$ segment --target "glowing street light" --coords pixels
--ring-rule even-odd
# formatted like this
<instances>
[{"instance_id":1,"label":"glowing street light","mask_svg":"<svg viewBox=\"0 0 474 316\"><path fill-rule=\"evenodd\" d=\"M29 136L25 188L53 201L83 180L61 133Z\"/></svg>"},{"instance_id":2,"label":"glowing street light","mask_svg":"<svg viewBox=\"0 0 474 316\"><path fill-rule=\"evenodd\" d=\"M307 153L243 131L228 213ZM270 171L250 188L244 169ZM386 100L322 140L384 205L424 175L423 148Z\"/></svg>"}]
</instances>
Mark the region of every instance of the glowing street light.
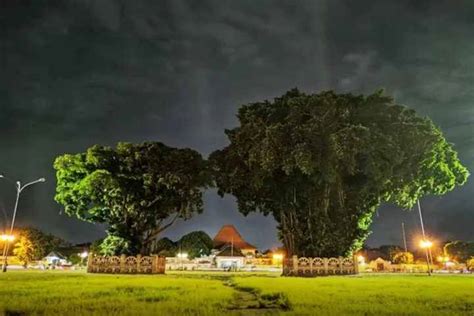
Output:
<instances>
[{"instance_id":1,"label":"glowing street light","mask_svg":"<svg viewBox=\"0 0 474 316\"><path fill-rule=\"evenodd\" d=\"M15 236L13 235L6 234L2 234L1 236L0 234L0 240L8 242L11 242L15 240Z\"/></svg>"},{"instance_id":2,"label":"glowing street light","mask_svg":"<svg viewBox=\"0 0 474 316\"><path fill-rule=\"evenodd\" d=\"M184 259L188 258L188 254L186 253L181 252L177 254L177 256L180 260L181 266L181 270L185 270L184 269L183 259Z\"/></svg>"},{"instance_id":3,"label":"glowing street light","mask_svg":"<svg viewBox=\"0 0 474 316\"><path fill-rule=\"evenodd\" d=\"M428 252L433 245L434 244L430 241L426 239L422 239L419 244L420 248L425 249L426 259L428 271L428 275L432 276L431 275L431 270L429 256Z\"/></svg>"},{"instance_id":4,"label":"glowing street light","mask_svg":"<svg viewBox=\"0 0 474 316\"><path fill-rule=\"evenodd\" d=\"M187 253L179 253L178 252L177 257L181 259L185 259L189 256L188 255Z\"/></svg>"},{"instance_id":5,"label":"glowing street light","mask_svg":"<svg viewBox=\"0 0 474 316\"><path fill-rule=\"evenodd\" d=\"M6 256L7 250L9 246L9 244L13 242L15 240L15 236L11 234L4 234L0 235L0 240L4 242L4 257L5 255L4 264L4 272L6 272L7 259Z\"/></svg>"},{"instance_id":6,"label":"glowing street light","mask_svg":"<svg viewBox=\"0 0 474 316\"><path fill-rule=\"evenodd\" d=\"M418 198L417 203L420 221L421 228L422 234L422 240L420 243L420 247L424 249L425 249L426 259L427 259L428 271L428 275L431 276L430 265L429 261L433 262L433 260L431 252L432 242L428 240L426 238L424 226L423 219L420 202Z\"/></svg>"},{"instance_id":7,"label":"glowing street light","mask_svg":"<svg viewBox=\"0 0 474 316\"><path fill-rule=\"evenodd\" d=\"M83 252L79 254L79 255L81 259L81 265L84 265L84 261L86 257L87 258L89 254L88 253L87 251L83 251Z\"/></svg>"},{"instance_id":8,"label":"glowing street light","mask_svg":"<svg viewBox=\"0 0 474 316\"><path fill-rule=\"evenodd\" d=\"M429 248L431 248L433 244L431 241L427 240L421 240L420 243L420 248L424 249Z\"/></svg>"},{"instance_id":9,"label":"glowing street light","mask_svg":"<svg viewBox=\"0 0 474 316\"><path fill-rule=\"evenodd\" d=\"M451 266L450 257L448 256L438 256L437 261L444 264L444 268L447 269L448 266Z\"/></svg>"},{"instance_id":10,"label":"glowing street light","mask_svg":"<svg viewBox=\"0 0 474 316\"><path fill-rule=\"evenodd\" d=\"M86 251L85 251L81 253L80 256L82 259L86 258L88 256L88 252Z\"/></svg>"},{"instance_id":11,"label":"glowing street light","mask_svg":"<svg viewBox=\"0 0 474 316\"><path fill-rule=\"evenodd\" d=\"M13 231L17 212L20 194L27 187L37 183L43 182L47 181L43 178L41 178L34 181L32 181L23 185L22 185L20 181L18 181L15 183L17 191L16 200L12 219L11 224L9 235L13 237ZM8 250L10 242L6 242L4 246L3 253L3 259L4 259L2 271L5 272L7 271L7 258ZM14 182L1 174L0 173L0 178L2 178L11 182Z\"/></svg>"},{"instance_id":12,"label":"glowing street light","mask_svg":"<svg viewBox=\"0 0 474 316\"><path fill-rule=\"evenodd\" d=\"M283 255L281 254L274 254L273 257L274 260L279 260L279 261L283 260Z\"/></svg>"},{"instance_id":13,"label":"glowing street light","mask_svg":"<svg viewBox=\"0 0 474 316\"><path fill-rule=\"evenodd\" d=\"M273 260L277 263L277 267L278 266L283 263L282 262L284 257L284 255L280 253L277 253L273 254Z\"/></svg>"}]
</instances>

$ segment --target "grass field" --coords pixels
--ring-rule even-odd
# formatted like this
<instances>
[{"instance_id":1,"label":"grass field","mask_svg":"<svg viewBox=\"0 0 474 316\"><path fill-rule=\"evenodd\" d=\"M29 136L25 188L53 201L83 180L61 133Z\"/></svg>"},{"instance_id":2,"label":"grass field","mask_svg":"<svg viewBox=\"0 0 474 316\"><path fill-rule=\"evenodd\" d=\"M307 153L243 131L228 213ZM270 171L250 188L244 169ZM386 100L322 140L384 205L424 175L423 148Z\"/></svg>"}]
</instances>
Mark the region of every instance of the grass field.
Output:
<instances>
[{"instance_id":1,"label":"grass field","mask_svg":"<svg viewBox=\"0 0 474 316\"><path fill-rule=\"evenodd\" d=\"M17 272L11 271L0 275L0 314L9 315L276 315L399 315L474 315L474 276L408 276L394 275L304 278L282 278L275 274L183 273L171 273L159 276L117 275L90 275L80 272Z\"/></svg>"}]
</instances>

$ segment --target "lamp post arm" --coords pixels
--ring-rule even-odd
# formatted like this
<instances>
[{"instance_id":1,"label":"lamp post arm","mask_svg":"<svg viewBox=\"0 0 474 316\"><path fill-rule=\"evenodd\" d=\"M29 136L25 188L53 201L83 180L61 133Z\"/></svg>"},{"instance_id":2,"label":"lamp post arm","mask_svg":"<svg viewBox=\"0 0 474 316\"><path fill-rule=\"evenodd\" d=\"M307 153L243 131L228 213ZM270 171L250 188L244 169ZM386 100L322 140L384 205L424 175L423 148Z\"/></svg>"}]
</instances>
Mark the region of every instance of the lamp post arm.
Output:
<instances>
[{"instance_id":1,"label":"lamp post arm","mask_svg":"<svg viewBox=\"0 0 474 316\"><path fill-rule=\"evenodd\" d=\"M18 188L20 192L24 190L27 187L40 182L45 182L45 179L43 178L36 180L28 183L24 185L23 186L19 185ZM19 184L19 182L17 183Z\"/></svg>"},{"instance_id":2,"label":"lamp post arm","mask_svg":"<svg viewBox=\"0 0 474 316\"><path fill-rule=\"evenodd\" d=\"M14 210L11 223L10 230L10 235L14 234L13 233L14 226L18 207L20 194L22 190L29 186L39 182L45 182L45 178L41 178L34 181L28 183L23 186L21 186L21 182L19 181L16 182L17 193L16 198ZM4 272L8 271L7 270L7 259L9 244L7 241L4 246L3 255L4 260L2 270ZM14 182L9 179L0 174L0 178L4 178L12 182Z\"/></svg>"}]
</instances>

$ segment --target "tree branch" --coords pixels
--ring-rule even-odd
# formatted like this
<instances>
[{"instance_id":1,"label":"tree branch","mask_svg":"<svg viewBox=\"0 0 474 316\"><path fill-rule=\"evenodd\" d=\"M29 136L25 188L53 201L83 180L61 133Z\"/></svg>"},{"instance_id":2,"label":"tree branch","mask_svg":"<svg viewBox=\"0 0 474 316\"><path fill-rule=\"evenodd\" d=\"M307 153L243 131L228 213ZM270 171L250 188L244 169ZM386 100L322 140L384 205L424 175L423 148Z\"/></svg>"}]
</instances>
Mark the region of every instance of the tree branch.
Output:
<instances>
[{"instance_id":1,"label":"tree branch","mask_svg":"<svg viewBox=\"0 0 474 316\"><path fill-rule=\"evenodd\" d=\"M179 217L180 213L178 212L169 223L163 226L158 228L154 231L146 238L144 242L145 244L150 242L151 240L155 238L163 231L169 227L174 224L174 223Z\"/></svg>"}]
</instances>

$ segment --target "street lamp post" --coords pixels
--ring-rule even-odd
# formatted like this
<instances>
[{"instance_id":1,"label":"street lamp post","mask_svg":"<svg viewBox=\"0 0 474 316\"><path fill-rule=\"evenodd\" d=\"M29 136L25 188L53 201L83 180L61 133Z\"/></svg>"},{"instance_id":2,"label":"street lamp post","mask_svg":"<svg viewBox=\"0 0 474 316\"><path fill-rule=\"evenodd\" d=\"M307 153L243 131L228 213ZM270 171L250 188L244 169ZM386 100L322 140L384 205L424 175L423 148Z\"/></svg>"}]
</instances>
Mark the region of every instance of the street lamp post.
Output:
<instances>
[{"instance_id":1,"label":"street lamp post","mask_svg":"<svg viewBox=\"0 0 474 316\"><path fill-rule=\"evenodd\" d=\"M431 270L430 261L429 257L428 252L432 246L433 244L431 241L424 239L422 241L421 239L420 246L421 248L425 249L426 258L428 271L428 275L431 276Z\"/></svg>"},{"instance_id":2,"label":"street lamp post","mask_svg":"<svg viewBox=\"0 0 474 316\"><path fill-rule=\"evenodd\" d=\"M425 234L424 226L421 208L420 202L418 199L417 203L420 221L421 228L422 232L422 236L423 240L420 244L421 247L425 249L425 253L428 267L428 275L432 276L431 275L431 272L430 261L432 265L433 263L432 259L431 250L432 242L428 241Z\"/></svg>"},{"instance_id":3,"label":"street lamp post","mask_svg":"<svg viewBox=\"0 0 474 316\"><path fill-rule=\"evenodd\" d=\"M7 245L15 240L15 236L10 234L3 234L1 235L0 236L0 240L4 242L3 255L4 257L7 250Z\"/></svg>"},{"instance_id":4,"label":"street lamp post","mask_svg":"<svg viewBox=\"0 0 474 316\"><path fill-rule=\"evenodd\" d=\"M41 178L34 181L29 182L22 186L20 181L16 181L16 187L17 191L16 198L13 215L11 223L9 235L13 237L13 231L17 212L20 194L25 188L31 185L41 182L45 182L45 178ZM3 266L2 271L5 272L7 271L7 256L8 252L9 244L7 241L4 246L3 253ZM2 175L0 175L0 178L3 178L12 181Z\"/></svg>"}]
</instances>

